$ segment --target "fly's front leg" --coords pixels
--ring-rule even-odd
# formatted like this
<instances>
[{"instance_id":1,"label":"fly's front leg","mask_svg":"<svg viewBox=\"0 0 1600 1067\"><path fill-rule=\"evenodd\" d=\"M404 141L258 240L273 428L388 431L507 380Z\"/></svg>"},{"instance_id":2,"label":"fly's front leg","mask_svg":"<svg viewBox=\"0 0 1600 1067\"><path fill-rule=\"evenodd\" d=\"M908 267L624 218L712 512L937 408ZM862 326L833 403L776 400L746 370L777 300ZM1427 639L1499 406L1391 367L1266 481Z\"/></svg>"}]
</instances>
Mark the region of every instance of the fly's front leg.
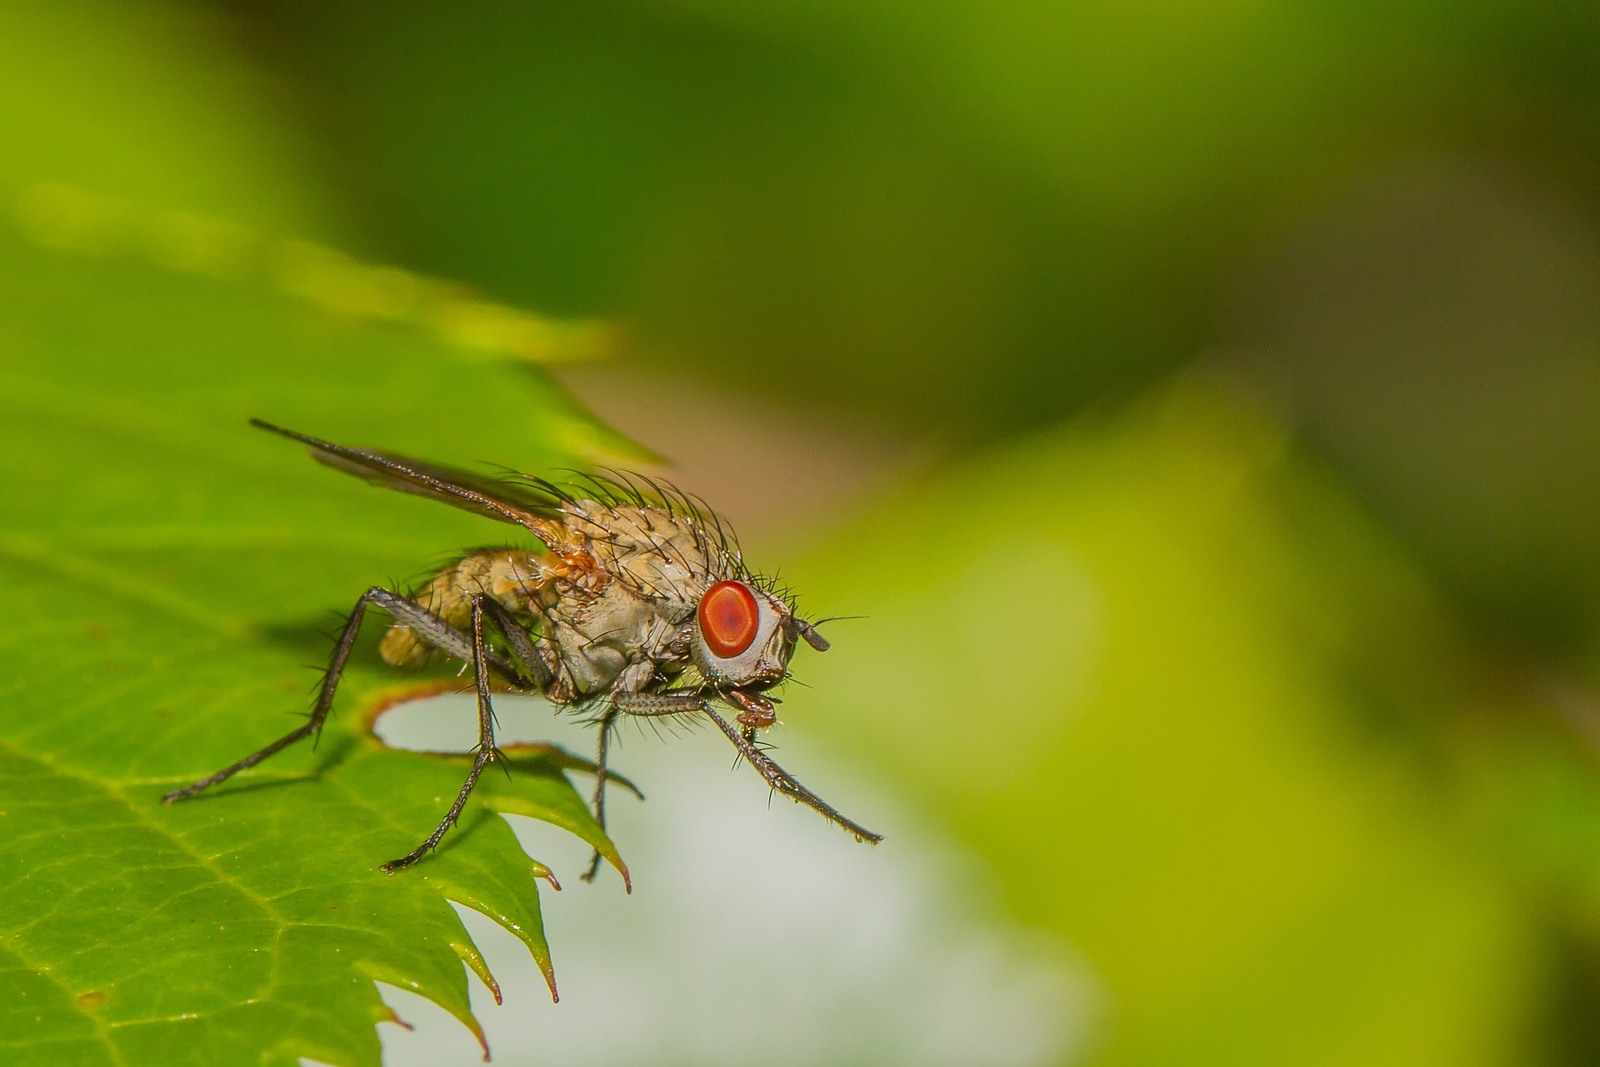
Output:
<instances>
[{"instance_id":1,"label":"fly's front leg","mask_svg":"<svg viewBox=\"0 0 1600 1067\"><path fill-rule=\"evenodd\" d=\"M709 706L702 704L701 709L727 737L741 754L762 776L775 791L806 805L854 835L857 840L876 844L882 840L882 836L861 826L843 815L805 787L773 761L742 731L730 723Z\"/></svg>"},{"instance_id":2,"label":"fly's front leg","mask_svg":"<svg viewBox=\"0 0 1600 1067\"><path fill-rule=\"evenodd\" d=\"M666 692L662 693L635 693L619 694L613 698L613 704L620 712L637 717L664 717L702 712L706 706L705 698L697 694L686 692Z\"/></svg>"},{"instance_id":3,"label":"fly's front leg","mask_svg":"<svg viewBox=\"0 0 1600 1067\"><path fill-rule=\"evenodd\" d=\"M169 803L198 793L256 765L304 738L318 736L331 708L334 696L356 639L367 607L373 604L387 611L441 650L470 662L472 658L472 646L466 637L435 614L409 600L381 587L372 587L358 599L333 650L309 720L304 725L220 771L183 788L165 794L162 801ZM495 654L489 661L490 665L510 678L518 677L510 663Z\"/></svg>"},{"instance_id":4,"label":"fly's front leg","mask_svg":"<svg viewBox=\"0 0 1600 1067\"><path fill-rule=\"evenodd\" d=\"M480 737L472 768L457 797L445 817L431 835L408 855L381 865L380 869L390 874L415 864L437 845L447 831L457 820L486 765L495 758L492 705L490 699L487 672L488 651L483 640L483 619L486 602L482 596L474 596L472 602L473 609L472 662L474 667L479 717Z\"/></svg>"},{"instance_id":5,"label":"fly's front leg","mask_svg":"<svg viewBox=\"0 0 1600 1067\"><path fill-rule=\"evenodd\" d=\"M755 743L755 725L734 726L709 706L705 698L697 694L665 692L619 695L615 701L616 707L630 715L647 716L667 716L701 712L709 717L774 790L812 808L831 821L852 833L857 839L875 844L882 840L882 836L850 820L809 790L767 756ZM733 691L729 695L764 726L771 723L771 703L764 698Z\"/></svg>"}]
</instances>

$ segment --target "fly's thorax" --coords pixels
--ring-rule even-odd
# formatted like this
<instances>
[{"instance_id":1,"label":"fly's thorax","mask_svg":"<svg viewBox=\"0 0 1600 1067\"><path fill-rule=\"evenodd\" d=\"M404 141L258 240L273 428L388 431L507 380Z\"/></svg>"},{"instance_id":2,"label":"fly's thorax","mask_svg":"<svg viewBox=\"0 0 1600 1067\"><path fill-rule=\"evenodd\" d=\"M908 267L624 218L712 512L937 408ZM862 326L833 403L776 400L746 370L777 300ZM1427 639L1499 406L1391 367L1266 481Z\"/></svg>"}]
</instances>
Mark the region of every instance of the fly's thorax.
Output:
<instances>
[{"instance_id":1,"label":"fly's thorax","mask_svg":"<svg viewBox=\"0 0 1600 1067\"><path fill-rule=\"evenodd\" d=\"M795 646L793 627L786 624L793 612L788 604L764 589L742 580L728 579L710 586L701 597L692 625L691 659L702 676L716 688L759 687L775 684L785 677Z\"/></svg>"},{"instance_id":2,"label":"fly's thorax","mask_svg":"<svg viewBox=\"0 0 1600 1067\"><path fill-rule=\"evenodd\" d=\"M669 649L681 623L663 612L661 605L636 595L621 582L610 582L599 593L574 593L564 597L544 614L549 623L545 636L554 647L575 688L583 694L607 690L630 663L658 661L671 656Z\"/></svg>"},{"instance_id":3,"label":"fly's thorax","mask_svg":"<svg viewBox=\"0 0 1600 1067\"><path fill-rule=\"evenodd\" d=\"M696 517L661 507L605 504L594 501L580 501L567 506L570 528L587 541L585 546L599 568L635 594L688 617L704 588L722 575L727 563L716 542Z\"/></svg>"}]
</instances>

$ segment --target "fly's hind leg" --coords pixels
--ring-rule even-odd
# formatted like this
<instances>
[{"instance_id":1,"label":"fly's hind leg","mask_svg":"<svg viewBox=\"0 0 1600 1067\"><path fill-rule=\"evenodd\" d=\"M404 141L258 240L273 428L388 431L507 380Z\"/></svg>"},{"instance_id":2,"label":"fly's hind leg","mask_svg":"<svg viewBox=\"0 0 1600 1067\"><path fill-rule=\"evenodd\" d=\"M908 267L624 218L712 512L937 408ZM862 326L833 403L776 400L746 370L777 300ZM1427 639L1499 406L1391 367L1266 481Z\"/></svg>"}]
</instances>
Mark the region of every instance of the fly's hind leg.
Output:
<instances>
[{"instance_id":1,"label":"fly's hind leg","mask_svg":"<svg viewBox=\"0 0 1600 1067\"><path fill-rule=\"evenodd\" d=\"M163 801L168 803L194 795L260 763L293 744L308 737L317 737L330 711L333 699L368 606L375 605L385 610L444 652L468 662L474 661L473 643L464 635L435 614L407 599L381 587L372 587L358 599L333 650L309 720L302 726L233 764L188 786L165 794ZM490 651L485 658L488 664L509 678L518 679L518 674L509 662Z\"/></svg>"},{"instance_id":2,"label":"fly's hind leg","mask_svg":"<svg viewBox=\"0 0 1600 1067\"><path fill-rule=\"evenodd\" d=\"M381 865L380 869L390 874L415 864L436 846L448 830L457 820L485 767L496 755L493 730L493 713L490 698L487 669L490 654L483 640L483 618L487 601L482 596L473 596L471 659L475 674L480 736L471 770L447 814L430 836L408 855Z\"/></svg>"}]
</instances>

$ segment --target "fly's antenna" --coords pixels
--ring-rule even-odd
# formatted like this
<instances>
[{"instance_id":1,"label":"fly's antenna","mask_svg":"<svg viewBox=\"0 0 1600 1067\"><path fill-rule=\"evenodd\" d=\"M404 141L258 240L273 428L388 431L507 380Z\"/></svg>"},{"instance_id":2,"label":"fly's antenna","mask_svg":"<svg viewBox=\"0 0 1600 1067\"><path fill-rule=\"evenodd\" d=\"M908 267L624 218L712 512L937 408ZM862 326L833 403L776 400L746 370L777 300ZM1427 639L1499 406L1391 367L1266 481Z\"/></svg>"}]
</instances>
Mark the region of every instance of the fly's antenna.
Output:
<instances>
[{"instance_id":1,"label":"fly's antenna","mask_svg":"<svg viewBox=\"0 0 1600 1067\"><path fill-rule=\"evenodd\" d=\"M818 652L826 652L832 646L815 628L827 622L866 618L863 616L836 616L810 621L792 615L790 622L793 628L793 635L804 639L808 645Z\"/></svg>"}]
</instances>

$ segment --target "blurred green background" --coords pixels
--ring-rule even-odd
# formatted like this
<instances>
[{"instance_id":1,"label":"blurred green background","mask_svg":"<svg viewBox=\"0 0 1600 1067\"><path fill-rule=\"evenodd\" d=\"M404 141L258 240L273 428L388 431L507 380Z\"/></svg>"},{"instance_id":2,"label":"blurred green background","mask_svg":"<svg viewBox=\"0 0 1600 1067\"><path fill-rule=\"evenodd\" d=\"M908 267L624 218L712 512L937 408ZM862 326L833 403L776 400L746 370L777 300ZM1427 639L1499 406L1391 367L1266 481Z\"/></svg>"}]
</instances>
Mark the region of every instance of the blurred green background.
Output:
<instances>
[{"instance_id":1,"label":"blurred green background","mask_svg":"<svg viewBox=\"0 0 1600 1067\"><path fill-rule=\"evenodd\" d=\"M213 1L71 2L0 14L1 176L8 194L48 181L323 241L543 312L621 320L629 340L617 360L560 376L613 425L677 461L684 480L743 524L758 565L780 562L813 610L849 616L784 705L788 731L818 740L839 772L872 781L985 868L1002 912L1093 974L1098 1006L1067 1056L1092 1064L1576 1064L1600 1059L1600 67L1600 8L1551 0L1369 3L721 0ZM473 419L478 397L436 397L437 420Z\"/></svg>"}]
</instances>

